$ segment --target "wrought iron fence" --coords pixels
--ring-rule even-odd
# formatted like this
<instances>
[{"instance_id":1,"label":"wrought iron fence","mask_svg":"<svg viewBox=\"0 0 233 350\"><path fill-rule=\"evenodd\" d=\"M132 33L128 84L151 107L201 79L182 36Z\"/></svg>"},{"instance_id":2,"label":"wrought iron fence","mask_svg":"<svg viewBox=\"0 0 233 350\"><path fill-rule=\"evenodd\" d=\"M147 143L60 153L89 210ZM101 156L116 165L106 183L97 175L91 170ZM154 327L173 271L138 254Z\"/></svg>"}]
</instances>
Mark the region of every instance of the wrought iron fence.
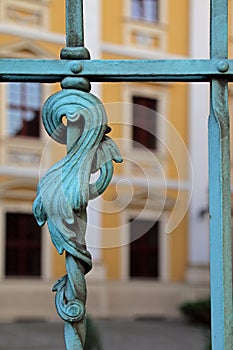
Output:
<instances>
[{"instance_id":1,"label":"wrought iron fence","mask_svg":"<svg viewBox=\"0 0 233 350\"><path fill-rule=\"evenodd\" d=\"M188 60L90 60L89 52L84 46L83 23L83 0L66 0L66 46L61 53L61 60L42 60L0 59L0 82L60 82L62 90L49 98L43 108L43 123L48 134L58 142L67 145L67 156L52 167L39 182L36 200L33 207L34 213L39 225L43 225L46 221L54 244L61 255L65 250L67 274L58 281L53 288L56 293L56 304L58 313L65 322L65 339L67 349L83 349L85 338L85 314L86 288L84 275L91 269L91 257L85 246L86 207L89 200L101 194L110 182L113 170L112 161L121 162L121 157L116 145L106 134L108 130L106 113L102 103L90 93L90 82L157 81L209 82L211 94L210 99L209 136L209 177L210 229L211 302L212 318L212 348L229 350L233 347L232 324L232 293L231 218L230 167L230 136L228 102L228 82L233 81L233 60L228 60L228 0L210 0L210 58L205 60L198 59ZM90 173L100 169L100 175L95 183L89 185ZM67 118L67 127L61 122L64 114ZM80 128L80 118L84 126Z\"/></svg>"}]
</instances>

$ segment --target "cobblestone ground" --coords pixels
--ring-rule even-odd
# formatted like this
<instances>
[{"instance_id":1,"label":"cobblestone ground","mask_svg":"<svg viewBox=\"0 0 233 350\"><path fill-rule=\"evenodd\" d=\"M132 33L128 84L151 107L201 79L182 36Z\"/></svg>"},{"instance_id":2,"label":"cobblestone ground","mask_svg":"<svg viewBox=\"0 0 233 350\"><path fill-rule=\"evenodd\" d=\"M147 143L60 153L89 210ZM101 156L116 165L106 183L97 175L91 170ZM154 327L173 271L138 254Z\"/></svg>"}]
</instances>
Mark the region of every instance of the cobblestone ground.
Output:
<instances>
[{"instance_id":1,"label":"cobblestone ground","mask_svg":"<svg viewBox=\"0 0 233 350\"><path fill-rule=\"evenodd\" d=\"M104 350L137 350L141 349L150 350L205 350L205 347L208 331L200 327L191 325L179 320L178 321L170 320L154 320L150 319L144 320L109 320L94 320L95 324L98 329L101 336ZM65 350L63 338L63 326L61 322L31 322L0 323L0 349L3 350L55 350Z\"/></svg>"}]
</instances>

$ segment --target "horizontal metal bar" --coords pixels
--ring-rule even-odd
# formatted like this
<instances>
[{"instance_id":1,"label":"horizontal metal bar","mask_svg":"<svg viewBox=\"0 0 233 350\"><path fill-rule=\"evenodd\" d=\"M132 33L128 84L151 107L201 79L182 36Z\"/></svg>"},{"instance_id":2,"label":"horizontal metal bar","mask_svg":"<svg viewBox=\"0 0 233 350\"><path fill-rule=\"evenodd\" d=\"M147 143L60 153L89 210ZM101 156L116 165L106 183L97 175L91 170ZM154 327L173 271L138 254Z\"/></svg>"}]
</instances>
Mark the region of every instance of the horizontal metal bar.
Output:
<instances>
[{"instance_id":1,"label":"horizontal metal bar","mask_svg":"<svg viewBox=\"0 0 233 350\"><path fill-rule=\"evenodd\" d=\"M220 60L212 59L200 60L196 59L192 60L187 59L163 60L49 60L7 59L0 59L0 82L15 82L20 81L29 82L33 81L38 82L46 82L48 83L59 82L64 78L68 76L73 77L84 77L93 82L109 82L132 81L149 81L153 82L160 81L174 81L201 82L209 81L214 78L219 79L223 78L233 82L233 60Z\"/></svg>"}]
</instances>

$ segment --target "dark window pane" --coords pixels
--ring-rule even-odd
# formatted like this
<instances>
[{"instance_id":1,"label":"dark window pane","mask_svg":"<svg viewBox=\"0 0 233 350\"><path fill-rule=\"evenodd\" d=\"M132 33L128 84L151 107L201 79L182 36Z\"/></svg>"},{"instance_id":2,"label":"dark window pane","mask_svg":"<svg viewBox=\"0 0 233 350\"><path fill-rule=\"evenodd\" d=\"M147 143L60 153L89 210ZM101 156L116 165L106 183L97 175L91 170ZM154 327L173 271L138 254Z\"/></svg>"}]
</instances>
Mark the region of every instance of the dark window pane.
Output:
<instances>
[{"instance_id":1,"label":"dark window pane","mask_svg":"<svg viewBox=\"0 0 233 350\"><path fill-rule=\"evenodd\" d=\"M133 142L133 147L138 148L145 147L152 150L156 150L158 142L155 136L157 120L156 119L156 111L158 107L158 101L155 99L148 98L137 96L133 96L133 131L132 129L133 135L132 134Z\"/></svg>"},{"instance_id":2,"label":"dark window pane","mask_svg":"<svg viewBox=\"0 0 233 350\"><path fill-rule=\"evenodd\" d=\"M40 137L40 118L41 96L41 89L40 84L36 83L8 83L7 95L8 111L7 115L8 131L9 135L13 136L17 135L19 136Z\"/></svg>"},{"instance_id":3,"label":"dark window pane","mask_svg":"<svg viewBox=\"0 0 233 350\"><path fill-rule=\"evenodd\" d=\"M147 220L131 220L130 225L131 242L130 245L130 277L149 278L159 278L159 222L154 222ZM135 240L133 240L137 237L140 237Z\"/></svg>"},{"instance_id":4,"label":"dark window pane","mask_svg":"<svg viewBox=\"0 0 233 350\"><path fill-rule=\"evenodd\" d=\"M41 276L41 228L37 225L33 215L32 214L10 213L6 213L6 249L5 268L5 272L6 276Z\"/></svg>"}]
</instances>

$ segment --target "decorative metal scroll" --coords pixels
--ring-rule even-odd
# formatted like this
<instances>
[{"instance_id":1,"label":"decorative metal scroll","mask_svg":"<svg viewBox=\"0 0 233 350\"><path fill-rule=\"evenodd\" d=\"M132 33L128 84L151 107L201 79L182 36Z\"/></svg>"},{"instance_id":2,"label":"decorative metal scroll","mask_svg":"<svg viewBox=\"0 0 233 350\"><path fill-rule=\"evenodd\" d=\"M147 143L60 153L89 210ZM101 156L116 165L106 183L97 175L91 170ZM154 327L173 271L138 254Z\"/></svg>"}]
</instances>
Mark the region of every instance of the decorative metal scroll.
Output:
<instances>
[{"instance_id":1,"label":"decorative metal scroll","mask_svg":"<svg viewBox=\"0 0 233 350\"><path fill-rule=\"evenodd\" d=\"M53 288L56 293L56 305L59 316L66 322L65 331L65 338L68 349L82 349L85 337L85 315L86 289L84 275L90 270L92 265L90 253L86 249L85 241L86 221L87 223L86 208L89 200L99 196L107 187L111 179L113 171L112 161L121 162L119 151L116 145L106 134L109 130L104 106L97 98L88 92L72 89L67 89L52 95L46 102L43 109L43 123L48 134L59 143L67 143L67 155L50 169L41 180L38 187L38 193L34 203L33 210L38 223L42 225L47 221L52 241L59 253L66 252L66 262L67 274L57 281ZM90 184L90 175L100 170L99 178L94 182ZM77 131L67 141L67 134L73 130ZM67 127L62 123L65 115L67 119Z\"/></svg>"},{"instance_id":2,"label":"decorative metal scroll","mask_svg":"<svg viewBox=\"0 0 233 350\"><path fill-rule=\"evenodd\" d=\"M37 197L34 202L33 211L39 225L43 225L47 222L52 241L59 254L66 253L66 266L67 274L58 280L53 287L53 291L56 292L56 306L58 314L65 322L65 330L64 332L67 350L82 350L85 344L86 326L85 316L86 290L85 275L92 267L91 256L86 247L85 237L87 222L87 205L89 200L98 197L107 187L112 177L113 171L113 161L118 162L122 161L119 150L114 142L106 134L112 130L108 127L105 109L100 100L89 92L91 87L89 82L86 78L66 77L61 82L62 90L48 98L43 108L42 115L43 123L48 135L58 142L67 145L67 155L48 170L38 185ZM89 53L83 45L82 16L82 1L73 1L67 2L67 27L68 37L67 44L71 46L62 49L61 57L65 59L89 59ZM90 183L91 174L98 173L99 177L94 183ZM79 65L73 65L72 70L77 72ZM64 122L64 116L66 120L66 126Z\"/></svg>"},{"instance_id":3,"label":"decorative metal scroll","mask_svg":"<svg viewBox=\"0 0 233 350\"><path fill-rule=\"evenodd\" d=\"M85 238L87 219L86 209L89 200L97 197L105 190L111 179L113 172L113 161L118 162L122 161L119 151L115 143L105 134L111 130L107 125L107 119L104 107L97 97L86 91L79 90L89 86L88 81L77 79L73 82L71 77L69 81L71 87L66 82L66 88L48 98L44 106L42 115L45 128L48 134L59 143L67 144L67 155L61 160L49 169L39 183L37 196L33 206L33 211L39 225L43 225L47 221L52 241L60 255L66 252L66 264L67 274L56 282L52 290L56 292L56 306L58 314L65 322L65 339L67 349L82 349L85 341L85 317L86 287L84 275L92 268L91 255L86 249ZM99 177L95 182L90 184L91 174L99 171ZM64 115L67 120L67 126L63 124Z\"/></svg>"}]
</instances>

